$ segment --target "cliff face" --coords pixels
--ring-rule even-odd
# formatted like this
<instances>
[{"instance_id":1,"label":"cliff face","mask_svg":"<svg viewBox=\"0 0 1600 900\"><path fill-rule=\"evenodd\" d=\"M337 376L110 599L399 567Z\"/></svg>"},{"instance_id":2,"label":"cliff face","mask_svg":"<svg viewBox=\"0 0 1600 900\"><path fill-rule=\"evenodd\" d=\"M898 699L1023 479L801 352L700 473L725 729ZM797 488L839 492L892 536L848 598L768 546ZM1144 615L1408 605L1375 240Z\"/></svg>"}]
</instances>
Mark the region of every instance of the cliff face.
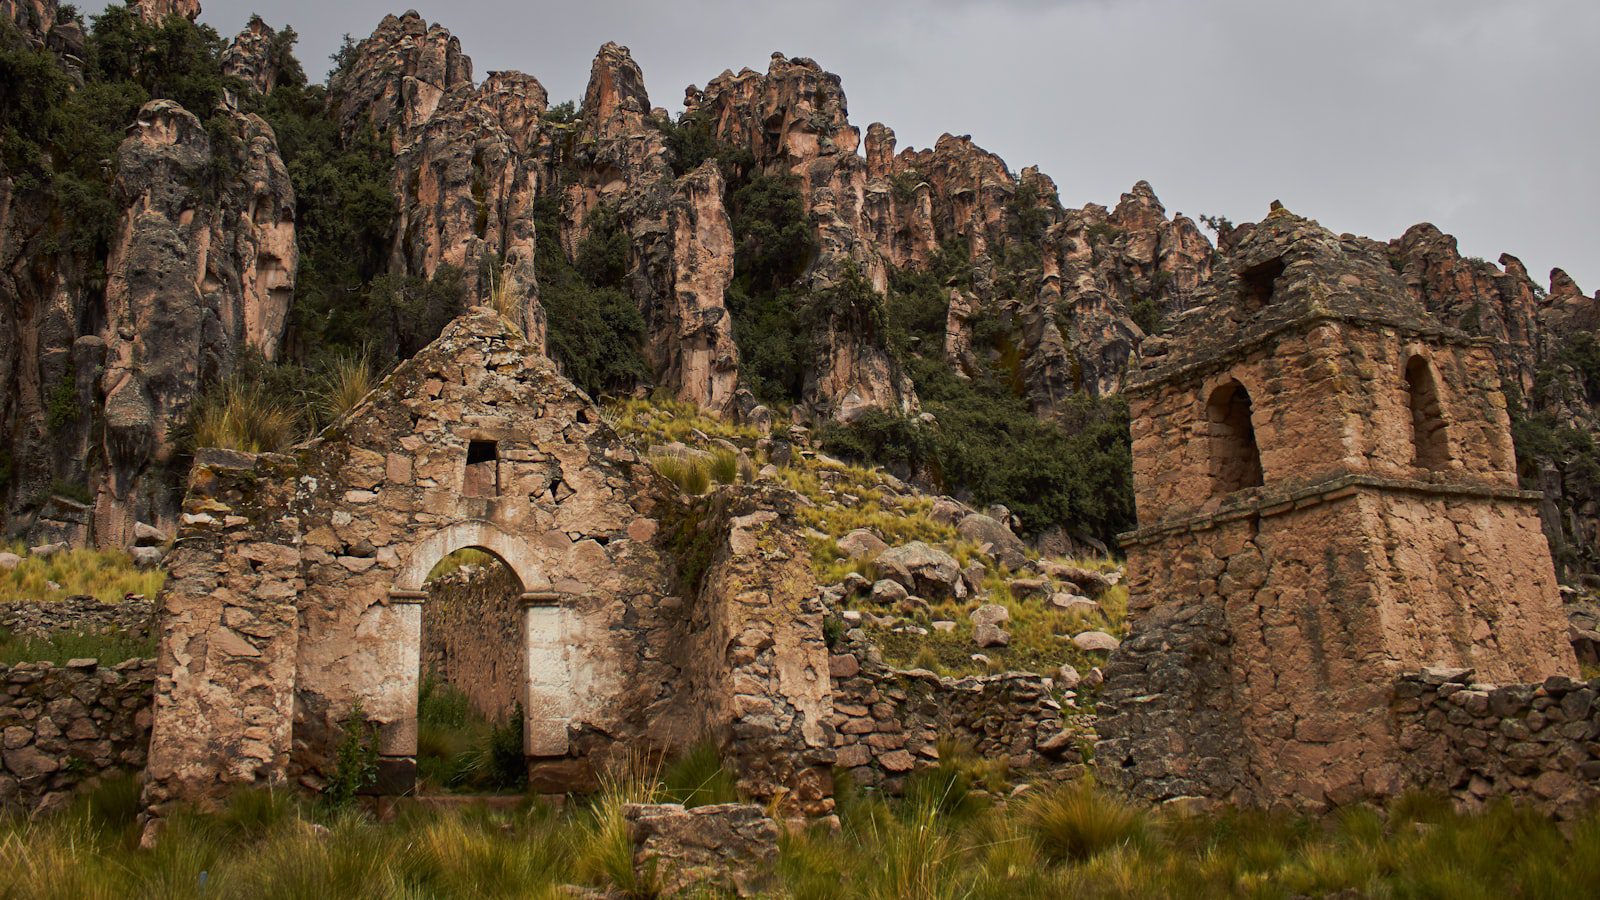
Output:
<instances>
[{"instance_id":1,"label":"cliff face","mask_svg":"<svg viewBox=\"0 0 1600 900\"><path fill-rule=\"evenodd\" d=\"M621 235L611 282L643 324L624 338L641 363L611 391L655 389L734 417L753 407L750 370L771 352L741 299L739 190L756 178L782 181L796 194L810 252L776 302L795 322L800 371L789 389L798 419L852 421L871 411L918 412L913 361L1012 392L1041 417L1066 420L1076 397L1117 395L1131 370L1165 353L1164 323L1208 302L1217 264L1227 261L1253 225L1224 230L1215 247L1188 216L1168 213L1149 184L1138 182L1113 206L1063 207L1054 180L1033 167L1015 171L968 136L943 135L931 148L901 148L888 125L853 125L841 80L811 60L774 54L765 72L726 72L687 92L681 118L652 105L644 74L625 47L608 43L597 52L580 110L552 109L537 78L510 70L474 80L472 62L446 28L411 13L383 18L327 85L326 115L347 141L372 132L392 158L393 211L383 269L422 279L459 269L470 302L492 302L521 324L534 345L549 353L539 277L554 262L575 266L597 222ZM219 109L184 109L169 99L150 102L131 125L106 179L116 223L97 258L60 249L61 205L15 173L0 171L0 459L8 530L125 544L136 521L171 522L170 485L185 464L178 436L199 393L231 373L244 350L282 359L299 263L295 192L271 128L251 111L294 70L283 36L254 18L215 62L229 83ZM1513 256L1494 264L1461 258L1453 238L1424 223L1385 245L1370 241L1414 297L1442 321L1494 340L1507 382L1518 387L1530 428L1596 435L1599 377L1571 347L1600 324L1600 305L1557 269L1544 291ZM1600 479L1549 452L1531 455L1524 474L1551 493L1546 526L1580 568L1600 563ZM0 0L0 10L27 46L49 54L81 85L85 29L51 0ZM894 305L916 283L926 305L915 343L896 342ZM138 20L155 24L198 15L194 0L133 0ZM543 251L567 257L540 260L536 228L549 228ZM698 155L684 147L684 134L707 142Z\"/></svg>"},{"instance_id":2,"label":"cliff face","mask_svg":"<svg viewBox=\"0 0 1600 900\"><path fill-rule=\"evenodd\" d=\"M0 171L0 369L0 412L6 437L0 444L7 529L34 537L130 544L135 521L172 526L183 462L175 435L204 385L228 375L247 346L271 359L283 341L298 259L294 221L295 195L271 129L261 118L232 109L204 110L229 146L215 148L199 118L172 101L157 100L142 108L116 153L106 199L118 212L103 258L64 239L71 214L58 193ZM61 16L55 3L35 0L0 8L37 47L53 52L67 74L77 77L78 60L68 51L82 48L82 26ZM195 3L130 3L146 22L198 14Z\"/></svg>"}]
</instances>

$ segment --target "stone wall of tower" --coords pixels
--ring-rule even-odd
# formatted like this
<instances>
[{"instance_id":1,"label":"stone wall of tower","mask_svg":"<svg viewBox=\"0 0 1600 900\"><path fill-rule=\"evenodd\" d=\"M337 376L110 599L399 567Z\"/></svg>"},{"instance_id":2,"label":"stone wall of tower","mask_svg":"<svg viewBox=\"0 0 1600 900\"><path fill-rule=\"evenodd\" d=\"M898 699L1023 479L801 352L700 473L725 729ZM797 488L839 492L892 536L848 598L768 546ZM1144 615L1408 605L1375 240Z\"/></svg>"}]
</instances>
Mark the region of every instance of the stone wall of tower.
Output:
<instances>
[{"instance_id":1,"label":"stone wall of tower","mask_svg":"<svg viewBox=\"0 0 1600 900\"><path fill-rule=\"evenodd\" d=\"M1139 531L1127 536L1133 633L1109 663L1101 705L1099 763L1104 778L1150 800L1199 795L1258 805L1320 806L1397 793L1415 781L1388 711L1397 677L1429 667L1470 668L1491 682L1531 681L1577 672L1565 635L1555 575L1538 517L1537 494L1517 490L1505 404L1488 348L1449 336L1330 317L1317 319L1175 370L1131 394ZM1206 405L1219 387L1235 382L1249 392L1262 485L1233 491L1216 479L1217 430ZM1407 364L1420 355L1431 366L1447 458L1430 466L1418 463Z\"/></svg>"}]
</instances>

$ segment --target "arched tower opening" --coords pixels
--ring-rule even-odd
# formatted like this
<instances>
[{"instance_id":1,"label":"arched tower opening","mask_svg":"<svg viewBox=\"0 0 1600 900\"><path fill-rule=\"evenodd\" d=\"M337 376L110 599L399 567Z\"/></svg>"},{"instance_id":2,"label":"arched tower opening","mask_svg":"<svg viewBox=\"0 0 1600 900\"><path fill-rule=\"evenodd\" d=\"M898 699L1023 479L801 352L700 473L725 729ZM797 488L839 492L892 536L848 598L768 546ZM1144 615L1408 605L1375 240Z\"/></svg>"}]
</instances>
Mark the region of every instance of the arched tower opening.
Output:
<instances>
[{"instance_id":1,"label":"arched tower opening","mask_svg":"<svg viewBox=\"0 0 1600 900\"><path fill-rule=\"evenodd\" d=\"M1446 468L1450 462L1448 432L1441 405L1437 379L1430 361L1421 355L1411 356L1405 368L1405 379L1410 409L1414 465L1431 470Z\"/></svg>"},{"instance_id":2,"label":"arched tower opening","mask_svg":"<svg viewBox=\"0 0 1600 900\"><path fill-rule=\"evenodd\" d=\"M1207 402L1207 416L1210 426L1211 469L1214 494L1221 495L1263 485L1263 472L1253 424L1251 399L1245 387L1235 379L1217 388Z\"/></svg>"}]
</instances>

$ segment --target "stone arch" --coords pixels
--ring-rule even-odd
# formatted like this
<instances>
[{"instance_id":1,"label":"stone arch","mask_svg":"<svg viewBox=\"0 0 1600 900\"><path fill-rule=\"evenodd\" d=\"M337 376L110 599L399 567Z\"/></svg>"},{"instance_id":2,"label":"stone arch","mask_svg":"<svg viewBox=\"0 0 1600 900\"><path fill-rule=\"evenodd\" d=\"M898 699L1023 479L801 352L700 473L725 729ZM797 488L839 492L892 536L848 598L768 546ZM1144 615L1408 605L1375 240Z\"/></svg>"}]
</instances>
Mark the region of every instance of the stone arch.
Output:
<instances>
[{"instance_id":1,"label":"stone arch","mask_svg":"<svg viewBox=\"0 0 1600 900\"><path fill-rule=\"evenodd\" d=\"M490 553L507 565L518 578L525 592L548 592L550 583L528 551L527 537L512 534L491 522L483 520L469 520L445 527L412 545L394 580L390 596L399 599L425 599L423 588L428 575L439 561L458 550L471 548Z\"/></svg>"},{"instance_id":2,"label":"stone arch","mask_svg":"<svg viewBox=\"0 0 1600 900\"><path fill-rule=\"evenodd\" d=\"M1447 468L1451 461L1448 430L1441 401L1438 379L1431 360L1421 353L1414 353L1407 360L1404 371L1404 379L1411 419L1411 430L1413 449L1413 465L1431 470Z\"/></svg>"},{"instance_id":3,"label":"stone arch","mask_svg":"<svg viewBox=\"0 0 1600 900\"><path fill-rule=\"evenodd\" d=\"M1210 391L1206 398L1205 419L1209 427L1208 445L1213 494L1224 495L1263 485L1264 479L1260 453L1255 434L1252 403L1249 391L1237 378L1230 378Z\"/></svg>"}]
</instances>

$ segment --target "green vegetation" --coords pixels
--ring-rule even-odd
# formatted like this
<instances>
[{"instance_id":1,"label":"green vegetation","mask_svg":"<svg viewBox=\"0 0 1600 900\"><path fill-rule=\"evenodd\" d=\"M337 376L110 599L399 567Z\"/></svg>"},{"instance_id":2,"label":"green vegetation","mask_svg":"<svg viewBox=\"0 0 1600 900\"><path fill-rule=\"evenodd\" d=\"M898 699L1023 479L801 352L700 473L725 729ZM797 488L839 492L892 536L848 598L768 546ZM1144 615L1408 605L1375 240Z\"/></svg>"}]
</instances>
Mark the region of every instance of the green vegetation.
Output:
<instances>
[{"instance_id":1,"label":"green vegetation","mask_svg":"<svg viewBox=\"0 0 1600 900\"><path fill-rule=\"evenodd\" d=\"M629 390L651 376L640 349L646 324L626 289L628 238L612 207L594 209L587 218L588 233L578 246L576 262L569 262L560 242L559 199L553 192L536 201L537 268L541 301L548 318L548 348L568 378L593 397Z\"/></svg>"},{"instance_id":2,"label":"green vegetation","mask_svg":"<svg viewBox=\"0 0 1600 900\"><path fill-rule=\"evenodd\" d=\"M236 377L217 384L199 399L192 416L192 446L218 448L255 453L282 450L304 435L304 423L297 408L289 402L274 395L265 384Z\"/></svg>"},{"instance_id":3,"label":"green vegetation","mask_svg":"<svg viewBox=\"0 0 1600 900\"><path fill-rule=\"evenodd\" d=\"M60 666L74 659L94 658L105 667L136 658L150 658L155 656L155 640L150 636L136 637L124 632L78 632L58 633L45 637L26 635L15 635L4 628L0 628L0 665L14 665L25 662L47 661Z\"/></svg>"},{"instance_id":4,"label":"green vegetation","mask_svg":"<svg viewBox=\"0 0 1600 900\"><path fill-rule=\"evenodd\" d=\"M679 803L689 808L740 801L733 774L723 763L714 742L702 741L680 757L667 763L661 771L660 788L663 802Z\"/></svg>"},{"instance_id":5,"label":"green vegetation","mask_svg":"<svg viewBox=\"0 0 1600 900\"><path fill-rule=\"evenodd\" d=\"M0 569L0 602L19 600L41 600L81 595L92 596L104 602L119 602L130 594L154 599L164 582L166 574L159 569L144 570L137 567L127 553L117 550L69 549L46 557L28 556L23 545L0 547L23 557L22 562L12 570ZM51 583L59 585L58 589L49 588Z\"/></svg>"},{"instance_id":6,"label":"green vegetation","mask_svg":"<svg viewBox=\"0 0 1600 900\"><path fill-rule=\"evenodd\" d=\"M522 748L523 714L520 705L502 722L493 722L478 712L462 690L441 682L431 673L424 677L419 691L418 712L418 776L425 792L442 790L459 792L520 791L525 787L527 771Z\"/></svg>"},{"instance_id":7,"label":"green vegetation","mask_svg":"<svg viewBox=\"0 0 1600 900\"><path fill-rule=\"evenodd\" d=\"M322 797L334 808L346 807L352 804L359 793L376 782L378 775L378 754L373 726L367 720L364 710L358 700L342 723L343 737L335 753L335 770Z\"/></svg>"},{"instance_id":8,"label":"green vegetation","mask_svg":"<svg viewBox=\"0 0 1600 900\"><path fill-rule=\"evenodd\" d=\"M734 279L726 298L740 352L742 377L759 400L770 403L793 403L801 398L806 373L814 366L814 338L816 318L810 311L811 298L795 286L816 252L816 239L807 215L797 181L793 176L759 174L732 190L728 198L731 228L735 241Z\"/></svg>"},{"instance_id":9,"label":"green vegetation","mask_svg":"<svg viewBox=\"0 0 1600 900\"><path fill-rule=\"evenodd\" d=\"M1405 797L1383 811L1357 806L1319 820L1265 812L1227 810L1200 814L1134 809L1082 784L1030 791L1004 804L976 794L970 777L946 766L915 778L906 800L890 801L840 785L840 830L787 828L782 838L773 896L784 898L965 898L1262 897L1326 896L1348 891L1376 898L1588 897L1600 879L1600 817L1592 814L1569 825L1569 836L1542 814L1501 805L1474 816L1451 813L1446 802L1427 797ZM138 784L132 777L107 780L57 817L0 819L0 862L7 874L0 896L55 898L150 896L227 898L354 897L558 897L566 884L649 897L652 885L634 875L622 805L664 796L658 779L649 771L612 777L601 794L558 811L534 800L513 811L408 812L385 824L355 809L311 805L289 792L241 792L217 815L177 814L154 850L138 851Z\"/></svg>"}]
</instances>

